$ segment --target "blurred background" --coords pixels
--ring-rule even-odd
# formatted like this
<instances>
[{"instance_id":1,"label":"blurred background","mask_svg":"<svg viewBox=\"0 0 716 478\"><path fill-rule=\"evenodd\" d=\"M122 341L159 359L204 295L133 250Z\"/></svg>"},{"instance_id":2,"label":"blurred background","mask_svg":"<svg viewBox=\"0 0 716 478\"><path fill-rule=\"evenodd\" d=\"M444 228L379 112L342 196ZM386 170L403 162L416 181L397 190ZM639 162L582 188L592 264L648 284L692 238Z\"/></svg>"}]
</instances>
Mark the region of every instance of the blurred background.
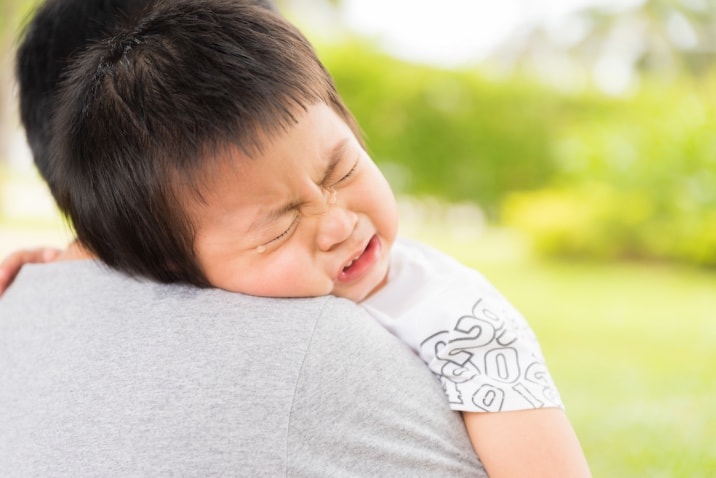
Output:
<instances>
[{"instance_id":1,"label":"blurred background","mask_svg":"<svg viewBox=\"0 0 716 478\"><path fill-rule=\"evenodd\" d=\"M716 244L716 2L712 0L362 0L282 0L279 8L310 37L363 129L370 152L393 185L400 202L403 235L425 240L485 273L526 316L537 333L596 477L618 476L683 477L713 476L716 465ZM72 237L32 165L16 113L11 57L21 26L35 2L0 0L0 257L19 247L66 244Z\"/></svg>"}]
</instances>

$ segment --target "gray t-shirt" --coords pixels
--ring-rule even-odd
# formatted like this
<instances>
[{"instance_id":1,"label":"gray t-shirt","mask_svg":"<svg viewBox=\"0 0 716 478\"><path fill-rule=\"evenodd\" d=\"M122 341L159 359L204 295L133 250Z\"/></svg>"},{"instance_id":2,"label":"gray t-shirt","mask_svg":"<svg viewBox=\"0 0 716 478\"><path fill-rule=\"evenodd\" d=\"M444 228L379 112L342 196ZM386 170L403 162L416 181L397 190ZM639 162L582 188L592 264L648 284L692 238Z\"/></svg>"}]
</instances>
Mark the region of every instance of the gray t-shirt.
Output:
<instances>
[{"instance_id":1,"label":"gray t-shirt","mask_svg":"<svg viewBox=\"0 0 716 478\"><path fill-rule=\"evenodd\" d=\"M399 477L486 476L468 441L460 415L449 410L438 382L416 356L351 302L331 297L308 299L267 299L176 285L168 286L130 278L90 261L25 266L11 288L0 300L0 477L182 476Z\"/></svg>"}]
</instances>

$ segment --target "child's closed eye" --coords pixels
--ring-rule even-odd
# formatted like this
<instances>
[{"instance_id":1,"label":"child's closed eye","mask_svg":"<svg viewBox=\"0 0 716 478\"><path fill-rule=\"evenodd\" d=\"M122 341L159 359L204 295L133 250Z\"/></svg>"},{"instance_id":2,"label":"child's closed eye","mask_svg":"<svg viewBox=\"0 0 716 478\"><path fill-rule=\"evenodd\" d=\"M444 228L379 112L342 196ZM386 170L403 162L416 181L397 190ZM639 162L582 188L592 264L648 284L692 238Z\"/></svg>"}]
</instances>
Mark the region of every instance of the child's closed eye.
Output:
<instances>
[{"instance_id":1,"label":"child's closed eye","mask_svg":"<svg viewBox=\"0 0 716 478\"><path fill-rule=\"evenodd\" d=\"M331 187L333 187L347 180L352 176L353 176L357 169L359 164L358 160L350 170L350 171L332 185Z\"/></svg>"},{"instance_id":2,"label":"child's closed eye","mask_svg":"<svg viewBox=\"0 0 716 478\"><path fill-rule=\"evenodd\" d=\"M296 214L291 222L287 228L281 233L272 239L265 243L257 247L257 252L261 253L265 251L267 247L274 245L287 238L295 229L300 219L300 215Z\"/></svg>"}]
</instances>

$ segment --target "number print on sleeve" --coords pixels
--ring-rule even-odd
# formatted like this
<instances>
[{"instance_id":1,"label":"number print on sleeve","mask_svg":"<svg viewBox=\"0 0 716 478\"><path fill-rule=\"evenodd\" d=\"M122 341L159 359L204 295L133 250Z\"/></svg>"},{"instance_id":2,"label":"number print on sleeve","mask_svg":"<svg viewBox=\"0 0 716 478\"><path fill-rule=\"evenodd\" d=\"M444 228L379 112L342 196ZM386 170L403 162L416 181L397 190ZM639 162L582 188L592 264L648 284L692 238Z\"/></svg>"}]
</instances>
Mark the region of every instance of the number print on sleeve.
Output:
<instances>
[{"instance_id":1,"label":"number print on sleeve","mask_svg":"<svg viewBox=\"0 0 716 478\"><path fill-rule=\"evenodd\" d=\"M533 333L522 316L508 304L491 298L482 297L475 302L469 315L463 315L457 319L451 329L438 331L424 340L420 346L420 354L434 373L439 377L453 409L467 411L482 411L495 412L557 406L562 406L557 390L550 377Z\"/></svg>"}]
</instances>

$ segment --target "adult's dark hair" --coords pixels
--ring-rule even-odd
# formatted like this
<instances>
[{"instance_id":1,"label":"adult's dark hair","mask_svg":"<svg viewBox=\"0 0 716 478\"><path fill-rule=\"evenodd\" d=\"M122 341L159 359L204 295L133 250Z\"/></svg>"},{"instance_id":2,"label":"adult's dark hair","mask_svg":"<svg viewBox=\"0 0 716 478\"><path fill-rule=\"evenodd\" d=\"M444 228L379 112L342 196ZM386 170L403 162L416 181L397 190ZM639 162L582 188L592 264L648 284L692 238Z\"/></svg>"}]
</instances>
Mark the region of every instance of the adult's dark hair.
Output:
<instances>
[{"instance_id":1,"label":"adult's dark hair","mask_svg":"<svg viewBox=\"0 0 716 478\"><path fill-rule=\"evenodd\" d=\"M20 115L35 164L54 196L54 187L49 181L49 151L51 120L55 110L60 78L72 56L106 34L117 22L127 18L149 4L151 0L48 0L39 6L24 30L16 57L16 75L18 86ZM275 11L275 5L269 0L252 0L256 4Z\"/></svg>"},{"instance_id":2,"label":"adult's dark hair","mask_svg":"<svg viewBox=\"0 0 716 478\"><path fill-rule=\"evenodd\" d=\"M331 78L302 34L281 16L256 5L234 0L174 0L153 2L140 18L86 51L74 63L62 89L52 133L52 176L58 204L71 220L80 243L113 268L165 282L186 282L201 286L209 285L195 258L193 250L194 233L191 219L182 207L188 193L200 201L201 181L234 148L250 156L261 150L262 142L294 125L298 114L309 105L325 102L354 128L353 120L337 94Z\"/></svg>"}]
</instances>

